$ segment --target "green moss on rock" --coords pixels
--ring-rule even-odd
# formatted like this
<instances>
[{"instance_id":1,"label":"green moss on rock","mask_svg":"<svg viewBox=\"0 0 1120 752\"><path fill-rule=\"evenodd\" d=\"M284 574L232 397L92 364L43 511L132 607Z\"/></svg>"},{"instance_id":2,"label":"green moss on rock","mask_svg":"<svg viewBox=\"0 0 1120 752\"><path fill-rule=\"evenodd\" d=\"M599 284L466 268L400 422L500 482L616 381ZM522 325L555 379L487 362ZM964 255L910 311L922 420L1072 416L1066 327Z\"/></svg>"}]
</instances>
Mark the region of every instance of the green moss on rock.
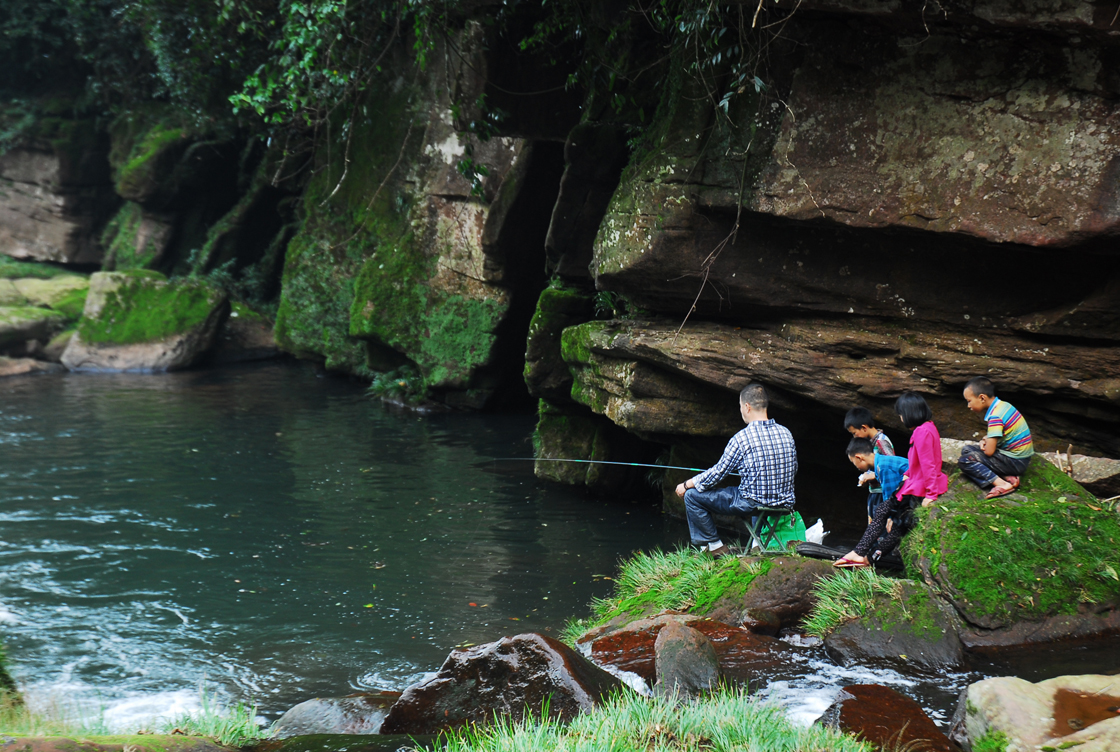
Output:
<instances>
[{"instance_id":1,"label":"green moss on rock","mask_svg":"<svg viewBox=\"0 0 1120 752\"><path fill-rule=\"evenodd\" d=\"M79 323L78 332L83 342L90 344L127 344L156 341L193 330L203 325L225 301L225 294L198 279L182 279L170 281L155 271L133 270L125 273L113 273L111 283L91 291L99 298Z\"/></svg>"},{"instance_id":2,"label":"green moss on rock","mask_svg":"<svg viewBox=\"0 0 1120 752\"><path fill-rule=\"evenodd\" d=\"M140 205L133 202L126 202L108 223L102 233L101 242L105 250L105 260L103 268L107 270L122 270L136 268L147 268L161 254L160 240L154 233L142 238L140 231L143 215Z\"/></svg>"},{"instance_id":3,"label":"green moss on rock","mask_svg":"<svg viewBox=\"0 0 1120 752\"><path fill-rule=\"evenodd\" d=\"M909 571L940 590L969 622L987 628L1006 626L1014 622L1076 612L1081 604L1101 608L1120 604L1120 520L1112 507L1103 504L1051 464L1038 456L1023 476L1019 492L993 500L985 500L983 492L954 471L951 475L948 493L942 496L936 506L919 512L919 525L903 540L903 554Z\"/></svg>"},{"instance_id":4,"label":"green moss on rock","mask_svg":"<svg viewBox=\"0 0 1120 752\"><path fill-rule=\"evenodd\" d=\"M128 199L141 201L150 196L182 150L196 135L191 116L170 106L153 104L143 107L132 108L115 119L109 126L111 145L109 157L117 192Z\"/></svg>"}]
</instances>

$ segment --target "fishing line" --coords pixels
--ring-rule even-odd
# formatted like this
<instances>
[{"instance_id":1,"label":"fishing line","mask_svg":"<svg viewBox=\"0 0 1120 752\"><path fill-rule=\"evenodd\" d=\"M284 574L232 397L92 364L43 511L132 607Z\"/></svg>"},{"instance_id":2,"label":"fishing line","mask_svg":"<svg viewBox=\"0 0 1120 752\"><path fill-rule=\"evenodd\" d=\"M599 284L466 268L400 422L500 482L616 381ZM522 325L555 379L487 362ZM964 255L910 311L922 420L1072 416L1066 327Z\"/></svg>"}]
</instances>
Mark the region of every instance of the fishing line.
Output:
<instances>
[{"instance_id":1,"label":"fishing line","mask_svg":"<svg viewBox=\"0 0 1120 752\"><path fill-rule=\"evenodd\" d=\"M674 469L691 471L696 472L704 472L707 468L699 468L653 464L610 461L555 458L531 458L492 458L491 461L522 461L545 462L561 462L595 464L602 464L637 467L643 467L657 469ZM739 475L733 472L727 474L734 475Z\"/></svg>"}]
</instances>

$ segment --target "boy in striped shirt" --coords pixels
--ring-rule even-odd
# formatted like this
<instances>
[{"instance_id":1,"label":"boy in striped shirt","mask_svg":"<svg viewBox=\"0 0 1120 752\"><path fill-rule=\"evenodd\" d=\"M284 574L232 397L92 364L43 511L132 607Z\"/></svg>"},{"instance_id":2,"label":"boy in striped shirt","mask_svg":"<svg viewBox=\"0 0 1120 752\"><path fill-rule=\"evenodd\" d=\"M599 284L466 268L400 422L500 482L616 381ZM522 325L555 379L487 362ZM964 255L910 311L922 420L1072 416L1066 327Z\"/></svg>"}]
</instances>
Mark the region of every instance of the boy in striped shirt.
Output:
<instances>
[{"instance_id":1,"label":"boy in striped shirt","mask_svg":"<svg viewBox=\"0 0 1120 752\"><path fill-rule=\"evenodd\" d=\"M1030 430L1024 418L1013 406L997 397L993 383L985 377L975 377L967 383L963 393L969 408L974 412L983 413L987 426L987 435L978 445L965 445L958 462L963 475L984 488L991 488L985 498L992 499L1009 494L1019 486L1021 477L1034 453Z\"/></svg>"}]
</instances>

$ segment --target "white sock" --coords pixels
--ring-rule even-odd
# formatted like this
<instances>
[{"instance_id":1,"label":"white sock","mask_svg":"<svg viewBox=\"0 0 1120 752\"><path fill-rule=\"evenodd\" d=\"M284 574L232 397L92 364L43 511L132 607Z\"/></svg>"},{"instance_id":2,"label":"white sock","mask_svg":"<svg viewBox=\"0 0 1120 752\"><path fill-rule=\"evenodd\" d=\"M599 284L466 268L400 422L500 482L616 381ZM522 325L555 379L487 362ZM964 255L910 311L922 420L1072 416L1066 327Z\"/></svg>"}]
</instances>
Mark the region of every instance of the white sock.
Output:
<instances>
[{"instance_id":1,"label":"white sock","mask_svg":"<svg viewBox=\"0 0 1120 752\"><path fill-rule=\"evenodd\" d=\"M724 545L721 540L717 540L708 544L708 551L712 551L716 550L720 548Z\"/></svg>"}]
</instances>

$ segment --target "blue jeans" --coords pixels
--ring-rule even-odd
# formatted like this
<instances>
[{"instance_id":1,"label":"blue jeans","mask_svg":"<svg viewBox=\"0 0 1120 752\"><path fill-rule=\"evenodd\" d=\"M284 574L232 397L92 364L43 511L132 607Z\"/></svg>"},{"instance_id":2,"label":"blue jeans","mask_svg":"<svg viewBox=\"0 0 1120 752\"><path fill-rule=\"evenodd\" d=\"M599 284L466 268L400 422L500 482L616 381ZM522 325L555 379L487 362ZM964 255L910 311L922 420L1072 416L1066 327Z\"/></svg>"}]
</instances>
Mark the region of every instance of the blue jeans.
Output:
<instances>
[{"instance_id":1,"label":"blue jeans","mask_svg":"<svg viewBox=\"0 0 1120 752\"><path fill-rule=\"evenodd\" d=\"M714 514L748 516L752 510L770 508L753 500L741 498L736 487L699 491L693 488L686 490L684 497L686 516L689 527L691 542L695 545L704 545L720 539L713 517Z\"/></svg>"},{"instance_id":2,"label":"blue jeans","mask_svg":"<svg viewBox=\"0 0 1120 752\"><path fill-rule=\"evenodd\" d=\"M1030 458L1020 459L1007 456L998 451L990 457L984 454L978 446L966 445L962 449L958 464L964 476L983 488L993 485L997 477L1021 476L1028 466Z\"/></svg>"}]
</instances>

